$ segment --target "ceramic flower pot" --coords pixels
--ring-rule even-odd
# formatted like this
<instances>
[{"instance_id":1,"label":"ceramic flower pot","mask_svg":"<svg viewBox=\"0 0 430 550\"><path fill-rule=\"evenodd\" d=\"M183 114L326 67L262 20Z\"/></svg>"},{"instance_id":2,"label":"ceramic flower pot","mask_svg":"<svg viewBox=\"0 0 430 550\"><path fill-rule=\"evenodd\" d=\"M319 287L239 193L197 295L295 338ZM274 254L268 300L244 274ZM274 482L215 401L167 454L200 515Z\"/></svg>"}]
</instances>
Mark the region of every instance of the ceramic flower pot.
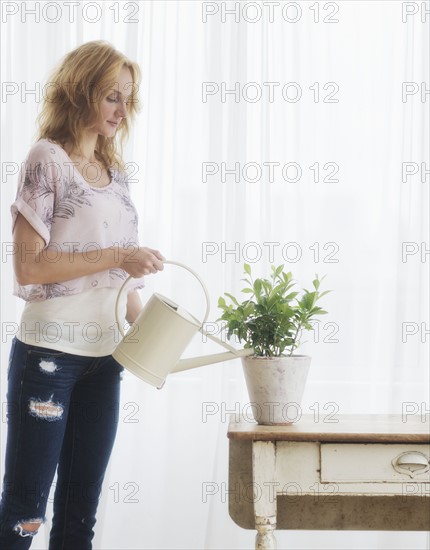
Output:
<instances>
[{"instance_id":1,"label":"ceramic flower pot","mask_svg":"<svg viewBox=\"0 0 430 550\"><path fill-rule=\"evenodd\" d=\"M301 415L301 402L312 357L303 355L280 357L262 357L254 356L241 358L250 400L250 406L254 418L258 424L267 425L287 425L297 422Z\"/></svg>"}]
</instances>

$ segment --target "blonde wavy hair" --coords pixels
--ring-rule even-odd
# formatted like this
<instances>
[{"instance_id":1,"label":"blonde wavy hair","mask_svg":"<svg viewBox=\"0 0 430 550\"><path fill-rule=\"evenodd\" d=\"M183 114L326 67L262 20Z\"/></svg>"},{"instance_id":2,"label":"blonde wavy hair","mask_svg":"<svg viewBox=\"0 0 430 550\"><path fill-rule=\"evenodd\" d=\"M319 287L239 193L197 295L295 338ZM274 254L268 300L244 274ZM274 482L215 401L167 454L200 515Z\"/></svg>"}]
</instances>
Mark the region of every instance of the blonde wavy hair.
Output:
<instances>
[{"instance_id":1,"label":"blonde wavy hair","mask_svg":"<svg viewBox=\"0 0 430 550\"><path fill-rule=\"evenodd\" d=\"M41 112L37 117L38 131L36 141L46 138L63 146L67 143L79 151L79 145L84 130L92 127L99 117L101 100L107 95L118 81L119 73L124 66L131 71L133 83L128 102L128 116L122 120L114 137L110 138L99 135L96 143L95 156L108 167L118 167L124 170L124 163L122 159L123 146L129 134L130 125L140 110L138 92L141 79L140 67L117 50L107 41L99 40L88 42L78 47L63 57L51 74L46 85Z\"/></svg>"}]
</instances>

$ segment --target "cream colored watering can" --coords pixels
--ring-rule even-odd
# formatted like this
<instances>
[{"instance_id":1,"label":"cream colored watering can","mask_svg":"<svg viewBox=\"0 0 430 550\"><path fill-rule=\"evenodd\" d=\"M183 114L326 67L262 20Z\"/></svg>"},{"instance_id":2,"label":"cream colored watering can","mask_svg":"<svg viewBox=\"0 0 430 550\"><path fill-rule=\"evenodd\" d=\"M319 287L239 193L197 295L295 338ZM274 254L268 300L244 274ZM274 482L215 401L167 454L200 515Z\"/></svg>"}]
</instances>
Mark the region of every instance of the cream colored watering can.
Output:
<instances>
[{"instance_id":1,"label":"cream colored watering can","mask_svg":"<svg viewBox=\"0 0 430 550\"><path fill-rule=\"evenodd\" d=\"M206 310L203 321L199 321L191 314L171 300L157 293L153 294L138 316L135 322L125 334L119 321L118 307L121 294L128 281L133 277L128 277L119 290L115 306L117 323L121 334L123 338L112 354L116 361L139 378L160 389L164 384L168 374L228 360L253 354L254 350L250 348L239 350L218 338L204 331L203 326L207 319L210 309L210 304L208 291L203 281L194 271L182 263L166 260L162 263L177 265L187 270L196 277L203 289L206 299ZM230 351L210 355L185 359L180 359L187 346L198 331L217 343Z\"/></svg>"}]
</instances>

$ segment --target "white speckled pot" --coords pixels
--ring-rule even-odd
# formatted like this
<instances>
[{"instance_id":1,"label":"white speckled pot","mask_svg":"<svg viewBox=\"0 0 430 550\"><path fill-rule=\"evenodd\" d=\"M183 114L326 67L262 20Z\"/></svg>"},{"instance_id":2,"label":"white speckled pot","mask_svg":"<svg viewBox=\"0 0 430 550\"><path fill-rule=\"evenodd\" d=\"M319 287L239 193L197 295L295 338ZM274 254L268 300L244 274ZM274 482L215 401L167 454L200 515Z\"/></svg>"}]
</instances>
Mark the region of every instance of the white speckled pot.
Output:
<instances>
[{"instance_id":1,"label":"white speckled pot","mask_svg":"<svg viewBox=\"0 0 430 550\"><path fill-rule=\"evenodd\" d=\"M267 425L286 425L295 423L299 420L302 413L300 406L312 357L303 355L280 357L262 357L254 356L241 358L250 400L249 408L258 424Z\"/></svg>"}]
</instances>

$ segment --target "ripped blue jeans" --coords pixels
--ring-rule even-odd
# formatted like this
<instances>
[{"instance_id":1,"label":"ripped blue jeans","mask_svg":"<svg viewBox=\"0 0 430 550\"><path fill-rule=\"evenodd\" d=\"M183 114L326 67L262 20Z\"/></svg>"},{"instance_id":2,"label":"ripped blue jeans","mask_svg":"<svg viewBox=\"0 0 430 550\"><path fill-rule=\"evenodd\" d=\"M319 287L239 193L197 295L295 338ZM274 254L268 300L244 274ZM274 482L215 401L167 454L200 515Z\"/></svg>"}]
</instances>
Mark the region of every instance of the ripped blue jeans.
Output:
<instances>
[{"instance_id":1,"label":"ripped blue jeans","mask_svg":"<svg viewBox=\"0 0 430 550\"><path fill-rule=\"evenodd\" d=\"M30 548L36 530L31 527L44 522L47 502L57 467L57 478L54 495L52 528L50 534L49 550L91 550L97 508L103 481L116 434L118 422L120 381L123 368L110 355L102 357L86 357L26 344L15 338L12 343L8 368L7 417L8 429L5 462L5 470L0 507L0 550L22 550Z\"/></svg>"}]
</instances>

